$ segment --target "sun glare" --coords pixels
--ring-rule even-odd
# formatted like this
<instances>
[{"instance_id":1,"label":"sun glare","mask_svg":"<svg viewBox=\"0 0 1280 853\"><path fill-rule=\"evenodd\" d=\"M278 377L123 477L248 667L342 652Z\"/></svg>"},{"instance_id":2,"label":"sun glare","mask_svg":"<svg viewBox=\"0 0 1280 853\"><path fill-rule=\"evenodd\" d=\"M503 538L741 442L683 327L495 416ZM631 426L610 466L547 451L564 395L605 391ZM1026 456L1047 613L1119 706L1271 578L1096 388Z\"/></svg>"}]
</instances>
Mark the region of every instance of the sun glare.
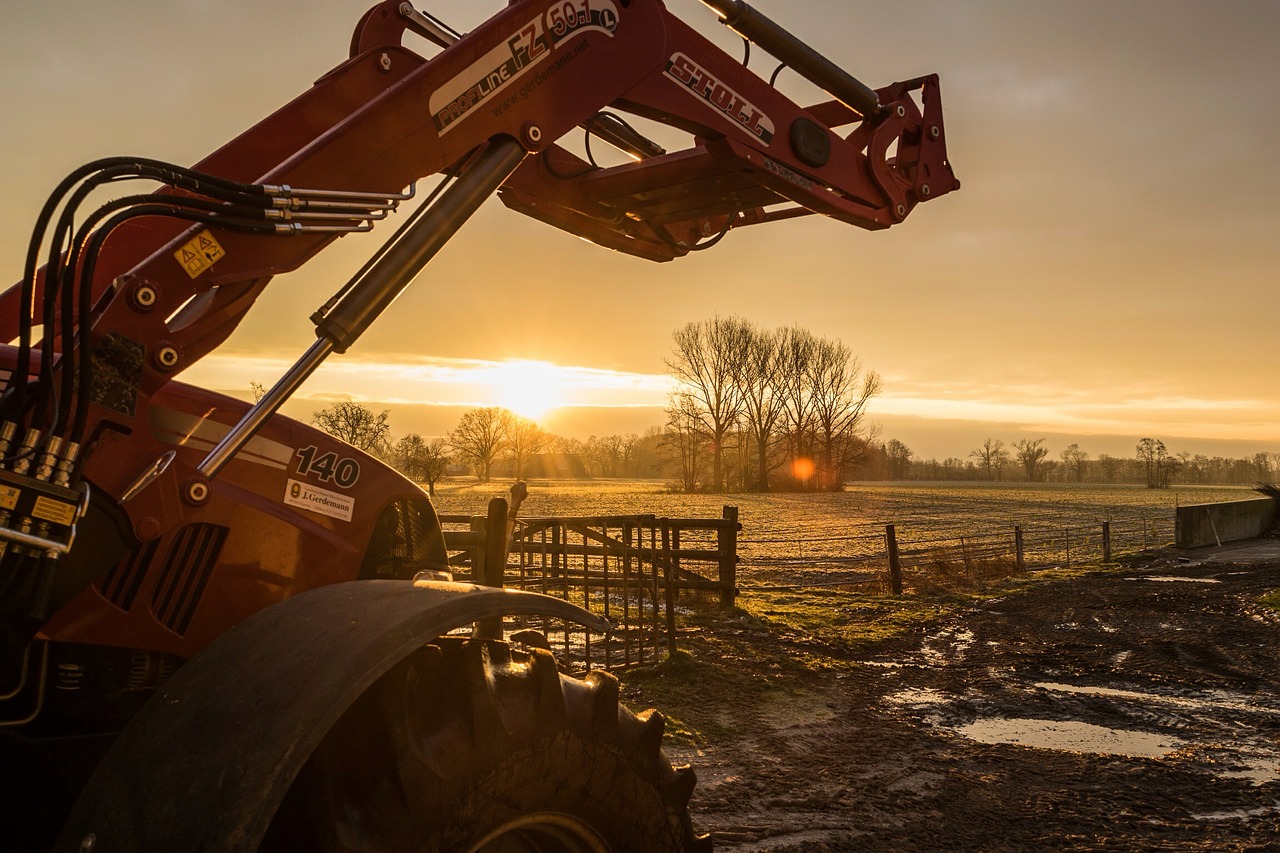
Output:
<instances>
[{"instance_id":1,"label":"sun glare","mask_svg":"<svg viewBox=\"0 0 1280 853\"><path fill-rule=\"evenodd\" d=\"M493 388L496 404L528 419L536 421L565 403L565 384L559 366L546 362L518 360L504 362L494 367L489 382Z\"/></svg>"}]
</instances>

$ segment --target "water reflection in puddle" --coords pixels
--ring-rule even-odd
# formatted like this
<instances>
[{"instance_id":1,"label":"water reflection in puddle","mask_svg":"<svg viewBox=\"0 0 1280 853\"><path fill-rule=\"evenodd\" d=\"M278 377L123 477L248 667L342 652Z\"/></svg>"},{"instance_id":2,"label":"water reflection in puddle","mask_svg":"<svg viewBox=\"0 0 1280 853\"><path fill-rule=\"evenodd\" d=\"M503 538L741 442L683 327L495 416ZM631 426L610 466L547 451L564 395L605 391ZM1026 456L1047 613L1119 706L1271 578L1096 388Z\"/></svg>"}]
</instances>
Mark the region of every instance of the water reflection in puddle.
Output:
<instances>
[{"instance_id":1,"label":"water reflection in puddle","mask_svg":"<svg viewBox=\"0 0 1280 853\"><path fill-rule=\"evenodd\" d=\"M1104 727L1080 722L996 717L977 720L955 729L960 734L973 740L990 744L1012 744L1044 749L1137 757L1160 758L1184 746L1180 740L1161 735Z\"/></svg>"},{"instance_id":2,"label":"water reflection in puddle","mask_svg":"<svg viewBox=\"0 0 1280 853\"><path fill-rule=\"evenodd\" d=\"M1219 691L1209 698L1171 696L1106 687L1082 686L1048 682L1038 682L1034 686L1048 691L1081 695L1093 695L1144 702L1156 703L1199 710L1221 710L1270 715L1280 714L1280 708L1266 707L1241 694Z\"/></svg>"},{"instance_id":3,"label":"water reflection in puddle","mask_svg":"<svg viewBox=\"0 0 1280 853\"><path fill-rule=\"evenodd\" d=\"M1128 578L1128 580L1140 580L1156 582L1180 582L1210 584L1218 584L1222 582L1218 579L1214 578L1200 578L1176 576L1146 576L1138 578Z\"/></svg>"}]
</instances>

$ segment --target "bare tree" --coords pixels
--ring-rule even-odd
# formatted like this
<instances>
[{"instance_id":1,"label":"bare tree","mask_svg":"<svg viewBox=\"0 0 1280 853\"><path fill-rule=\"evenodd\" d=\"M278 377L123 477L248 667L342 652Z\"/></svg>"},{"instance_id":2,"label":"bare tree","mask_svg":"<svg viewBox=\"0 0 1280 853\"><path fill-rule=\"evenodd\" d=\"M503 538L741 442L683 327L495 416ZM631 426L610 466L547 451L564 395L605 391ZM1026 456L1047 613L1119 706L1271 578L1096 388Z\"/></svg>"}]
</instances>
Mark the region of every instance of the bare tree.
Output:
<instances>
[{"instance_id":1,"label":"bare tree","mask_svg":"<svg viewBox=\"0 0 1280 853\"><path fill-rule=\"evenodd\" d=\"M417 433L410 433L399 439L392 449L392 459L396 467L409 478L419 482L427 483L429 494L434 495L436 483L443 477L449 461L444 440L439 438L434 439L429 442Z\"/></svg>"},{"instance_id":2,"label":"bare tree","mask_svg":"<svg viewBox=\"0 0 1280 853\"><path fill-rule=\"evenodd\" d=\"M840 488L848 469L860 462L870 444L863 435L867 404L881 389L881 378L872 370L863 374L860 362L843 342L821 339L816 344L809 374L816 437L821 456L817 468L817 482L820 488Z\"/></svg>"},{"instance_id":3,"label":"bare tree","mask_svg":"<svg viewBox=\"0 0 1280 853\"><path fill-rule=\"evenodd\" d=\"M390 437L389 414L387 410L377 413L364 405L351 401L340 401L313 413L311 422L324 431L363 451L380 456L388 453Z\"/></svg>"},{"instance_id":4,"label":"bare tree","mask_svg":"<svg viewBox=\"0 0 1280 853\"><path fill-rule=\"evenodd\" d=\"M1043 445L1045 440L1043 438L1034 440L1018 440L1014 445L1017 459L1023 465L1028 482L1039 482L1042 478L1044 471L1044 461L1049 451Z\"/></svg>"},{"instance_id":5,"label":"bare tree","mask_svg":"<svg viewBox=\"0 0 1280 853\"><path fill-rule=\"evenodd\" d=\"M1104 453L1099 455L1097 462L1103 482L1116 482L1118 473L1120 471L1123 460Z\"/></svg>"},{"instance_id":6,"label":"bare tree","mask_svg":"<svg viewBox=\"0 0 1280 853\"><path fill-rule=\"evenodd\" d=\"M510 413L507 431L506 450L514 465L514 476L518 480L523 477L524 466L530 457L542 452L550 445L551 437L533 421Z\"/></svg>"},{"instance_id":7,"label":"bare tree","mask_svg":"<svg viewBox=\"0 0 1280 853\"><path fill-rule=\"evenodd\" d=\"M512 414L505 409L493 407L470 410L463 415L458 425L449 435L448 442L459 459L470 465L483 483L490 480L492 466L506 446Z\"/></svg>"},{"instance_id":8,"label":"bare tree","mask_svg":"<svg viewBox=\"0 0 1280 853\"><path fill-rule=\"evenodd\" d=\"M598 442L600 459L602 468L602 476L611 477L618 477L620 468L623 463L624 451L624 440L621 435L613 434L600 438Z\"/></svg>"},{"instance_id":9,"label":"bare tree","mask_svg":"<svg viewBox=\"0 0 1280 853\"><path fill-rule=\"evenodd\" d=\"M1169 485L1168 468L1171 461L1163 441L1144 436L1137 444L1137 457L1140 462L1144 463L1146 475L1146 484L1148 488L1164 488Z\"/></svg>"},{"instance_id":10,"label":"bare tree","mask_svg":"<svg viewBox=\"0 0 1280 853\"><path fill-rule=\"evenodd\" d=\"M697 412L711 441L712 461L712 488L716 491L724 490L724 461L725 439L738 422L743 406L739 385L744 355L748 350L751 332L749 324L740 318L716 318L706 321L689 323L675 332L672 357L667 363L670 371L683 386L690 399L697 404Z\"/></svg>"},{"instance_id":11,"label":"bare tree","mask_svg":"<svg viewBox=\"0 0 1280 853\"><path fill-rule=\"evenodd\" d=\"M812 434L814 399L809 381L817 340L808 330L794 326L783 331L780 346L778 390L783 400L783 416L793 473L802 482L805 478L799 473L806 467L799 463L811 456L810 439Z\"/></svg>"},{"instance_id":12,"label":"bare tree","mask_svg":"<svg viewBox=\"0 0 1280 853\"><path fill-rule=\"evenodd\" d=\"M885 445L885 452L888 465L889 479L894 480L905 479L909 471L913 451L902 442L896 439L891 439Z\"/></svg>"},{"instance_id":13,"label":"bare tree","mask_svg":"<svg viewBox=\"0 0 1280 853\"><path fill-rule=\"evenodd\" d=\"M1089 457L1088 453L1081 450L1078 443L1073 443L1059 453L1064 465L1074 473L1076 482L1082 482L1085 464Z\"/></svg>"},{"instance_id":14,"label":"bare tree","mask_svg":"<svg viewBox=\"0 0 1280 853\"><path fill-rule=\"evenodd\" d=\"M979 465L984 469L988 480L1001 479L1001 470L1009 458L1009 454L1004 448L1004 444L1002 440L987 438L982 446L970 452L970 456L978 460Z\"/></svg>"},{"instance_id":15,"label":"bare tree","mask_svg":"<svg viewBox=\"0 0 1280 853\"><path fill-rule=\"evenodd\" d=\"M675 392L671 396L667 410L668 421L664 436L663 447L678 465L680 472L682 489L687 492L696 491L703 466L703 450L708 441L702 412L696 399L689 392Z\"/></svg>"},{"instance_id":16,"label":"bare tree","mask_svg":"<svg viewBox=\"0 0 1280 853\"><path fill-rule=\"evenodd\" d=\"M740 389L742 394L744 427L755 454L755 487L761 491L769 491L769 473L780 464L774 461L774 450L779 438L779 428L784 416L785 401L784 384L779 381L782 371L782 334L752 327L740 380Z\"/></svg>"}]
</instances>

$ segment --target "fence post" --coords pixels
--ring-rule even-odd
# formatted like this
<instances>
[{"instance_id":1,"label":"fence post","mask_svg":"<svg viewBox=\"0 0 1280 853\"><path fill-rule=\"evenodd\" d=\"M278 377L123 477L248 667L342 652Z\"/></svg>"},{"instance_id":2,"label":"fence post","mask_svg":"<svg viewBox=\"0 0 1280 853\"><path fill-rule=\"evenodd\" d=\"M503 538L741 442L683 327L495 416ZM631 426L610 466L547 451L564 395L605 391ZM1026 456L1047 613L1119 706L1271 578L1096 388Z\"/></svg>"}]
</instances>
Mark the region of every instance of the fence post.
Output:
<instances>
[{"instance_id":1,"label":"fence post","mask_svg":"<svg viewBox=\"0 0 1280 853\"><path fill-rule=\"evenodd\" d=\"M1019 572L1025 572L1025 561L1023 531L1020 525L1016 525L1014 529L1015 543L1015 557L1016 567Z\"/></svg>"},{"instance_id":2,"label":"fence post","mask_svg":"<svg viewBox=\"0 0 1280 853\"><path fill-rule=\"evenodd\" d=\"M898 596L903 595L900 558L896 535L895 525L889 523L886 527L886 544L888 559L891 591L893 595Z\"/></svg>"},{"instance_id":3,"label":"fence post","mask_svg":"<svg viewBox=\"0 0 1280 853\"><path fill-rule=\"evenodd\" d=\"M727 523L718 530L719 580L721 585L720 600L720 608L728 610L735 606L737 553L737 535L740 528L738 521L738 507L726 505L722 509L722 518Z\"/></svg>"},{"instance_id":4,"label":"fence post","mask_svg":"<svg viewBox=\"0 0 1280 853\"><path fill-rule=\"evenodd\" d=\"M1102 524L1103 561L1108 564L1111 562L1111 538L1110 525L1109 521L1104 521Z\"/></svg>"},{"instance_id":5,"label":"fence post","mask_svg":"<svg viewBox=\"0 0 1280 853\"><path fill-rule=\"evenodd\" d=\"M671 540L671 526L668 519L663 518L661 525L662 547L665 584L664 602L666 611L666 624L668 657L674 657L676 650L675 606L673 584L675 573L672 561Z\"/></svg>"},{"instance_id":6,"label":"fence post","mask_svg":"<svg viewBox=\"0 0 1280 853\"><path fill-rule=\"evenodd\" d=\"M471 516L469 520L469 529L474 535L470 555L471 582L479 585L483 576L486 549L484 544L486 540L486 516Z\"/></svg>"},{"instance_id":7,"label":"fence post","mask_svg":"<svg viewBox=\"0 0 1280 853\"><path fill-rule=\"evenodd\" d=\"M478 585L500 588L504 585L505 564L507 552L507 528L508 502L502 498L493 498L489 503L487 517L483 520L485 539L480 565L473 565L473 579ZM480 620L476 626L476 637L489 639L502 639L502 616ZM473 519L473 524L481 519Z\"/></svg>"}]
</instances>

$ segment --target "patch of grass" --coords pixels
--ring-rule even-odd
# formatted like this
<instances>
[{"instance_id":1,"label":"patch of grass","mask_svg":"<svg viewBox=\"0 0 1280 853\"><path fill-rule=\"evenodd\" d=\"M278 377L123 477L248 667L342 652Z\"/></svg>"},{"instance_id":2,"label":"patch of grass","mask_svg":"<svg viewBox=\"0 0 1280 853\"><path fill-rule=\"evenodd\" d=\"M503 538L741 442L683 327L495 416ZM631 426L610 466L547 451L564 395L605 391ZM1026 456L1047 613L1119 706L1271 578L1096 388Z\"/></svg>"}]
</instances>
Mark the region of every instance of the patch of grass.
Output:
<instances>
[{"instance_id":1,"label":"patch of grass","mask_svg":"<svg viewBox=\"0 0 1280 853\"><path fill-rule=\"evenodd\" d=\"M1280 588L1267 593L1260 597L1259 602L1262 606L1269 609L1280 613Z\"/></svg>"},{"instance_id":2,"label":"patch of grass","mask_svg":"<svg viewBox=\"0 0 1280 853\"><path fill-rule=\"evenodd\" d=\"M874 645L905 634L913 628L944 615L951 603L947 595L896 598L828 589L810 589L791 592L765 592L742 598L743 611L784 638L803 643L815 641L840 656L861 652Z\"/></svg>"},{"instance_id":3,"label":"patch of grass","mask_svg":"<svg viewBox=\"0 0 1280 853\"><path fill-rule=\"evenodd\" d=\"M624 698L631 707L651 706L660 709L666 719L666 733L671 743L696 746L737 739L741 734L741 720L733 710L761 705L772 694L782 691L768 661L744 646L712 638L692 640L690 651L681 650L657 665L619 672ZM729 696L732 702L722 701Z\"/></svg>"}]
</instances>

